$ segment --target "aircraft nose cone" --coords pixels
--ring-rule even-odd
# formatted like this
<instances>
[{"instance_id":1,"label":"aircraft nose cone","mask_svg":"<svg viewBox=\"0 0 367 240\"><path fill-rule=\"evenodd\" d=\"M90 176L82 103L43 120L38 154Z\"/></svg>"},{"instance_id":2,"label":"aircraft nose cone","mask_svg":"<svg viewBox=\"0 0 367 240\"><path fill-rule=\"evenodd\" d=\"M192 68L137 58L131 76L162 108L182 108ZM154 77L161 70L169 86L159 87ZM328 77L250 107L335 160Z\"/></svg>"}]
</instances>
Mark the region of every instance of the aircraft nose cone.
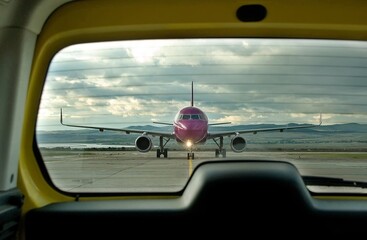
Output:
<instances>
[{"instance_id":1,"label":"aircraft nose cone","mask_svg":"<svg viewBox=\"0 0 367 240\"><path fill-rule=\"evenodd\" d=\"M177 127L176 131L176 135L184 142L188 140L192 141L194 143L204 141L207 133L207 125L203 122L204 123L199 122L187 121L185 122L181 122L181 124Z\"/></svg>"}]
</instances>

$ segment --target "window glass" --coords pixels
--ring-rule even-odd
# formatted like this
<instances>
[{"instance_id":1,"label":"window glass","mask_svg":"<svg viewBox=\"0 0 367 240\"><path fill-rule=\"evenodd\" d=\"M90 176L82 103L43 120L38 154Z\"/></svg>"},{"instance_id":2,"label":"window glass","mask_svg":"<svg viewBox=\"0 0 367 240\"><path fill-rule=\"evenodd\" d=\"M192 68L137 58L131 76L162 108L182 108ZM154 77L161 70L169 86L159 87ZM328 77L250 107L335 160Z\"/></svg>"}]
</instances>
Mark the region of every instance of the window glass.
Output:
<instances>
[{"instance_id":1,"label":"window glass","mask_svg":"<svg viewBox=\"0 0 367 240\"><path fill-rule=\"evenodd\" d=\"M36 129L36 142L47 172L53 184L62 191L77 193L125 192L138 193L176 192L182 190L196 166L200 163L209 160L282 160L292 162L304 177L331 177L352 181L367 182L367 156L366 152L367 134L367 43L362 41L309 40L305 39L171 39L167 40L143 40L104 42L80 44L67 47L57 53L50 64L41 98ZM318 184L308 184L311 192L366 192L363 188L345 185L339 186L327 186L322 183L322 178L316 178ZM174 124L174 118L187 119L191 117L190 125Z\"/></svg>"}]
</instances>

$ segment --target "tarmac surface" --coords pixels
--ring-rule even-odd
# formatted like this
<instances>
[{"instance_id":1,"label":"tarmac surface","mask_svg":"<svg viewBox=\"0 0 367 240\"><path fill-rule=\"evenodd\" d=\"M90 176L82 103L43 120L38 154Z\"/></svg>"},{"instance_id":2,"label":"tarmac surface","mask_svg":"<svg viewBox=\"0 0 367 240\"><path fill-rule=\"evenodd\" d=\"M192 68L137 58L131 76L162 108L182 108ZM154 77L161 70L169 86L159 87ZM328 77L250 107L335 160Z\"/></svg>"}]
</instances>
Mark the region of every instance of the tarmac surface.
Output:
<instances>
[{"instance_id":1,"label":"tarmac surface","mask_svg":"<svg viewBox=\"0 0 367 240\"><path fill-rule=\"evenodd\" d=\"M184 188L195 169L201 163L207 161L248 160L276 160L286 161L294 164L302 175L307 175L342 178L349 180L367 181L367 153L361 152L281 152L249 152L235 153L228 150L226 158L214 158L214 151L195 152L195 159L187 159L187 151L170 151L167 158L156 158L155 151L144 153L133 151L85 151L81 150L65 151L48 150L42 152L43 159L46 165L47 170L55 186L63 191L84 193L103 192L142 193L140 192L155 193L178 192ZM360 192L367 193L366 189L341 187L336 188L328 187L309 187L310 190L317 192Z\"/></svg>"}]
</instances>

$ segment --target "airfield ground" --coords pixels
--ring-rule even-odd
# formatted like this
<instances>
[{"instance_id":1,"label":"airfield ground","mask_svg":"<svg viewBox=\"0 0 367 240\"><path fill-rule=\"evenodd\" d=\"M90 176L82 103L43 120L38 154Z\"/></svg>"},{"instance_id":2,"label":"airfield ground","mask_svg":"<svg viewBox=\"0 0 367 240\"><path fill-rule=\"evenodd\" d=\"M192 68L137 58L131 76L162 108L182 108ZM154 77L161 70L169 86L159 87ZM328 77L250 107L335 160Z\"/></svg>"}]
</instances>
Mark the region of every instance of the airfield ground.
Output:
<instances>
[{"instance_id":1,"label":"airfield ground","mask_svg":"<svg viewBox=\"0 0 367 240\"><path fill-rule=\"evenodd\" d=\"M294 164L302 175L310 175L342 178L363 181L367 181L367 152L287 152L283 151L275 152L250 152L234 153L228 150L226 158L215 158L213 151L195 152L195 159L187 159L187 151L170 151L168 158L156 158L155 152L141 153L134 151L91 151L75 150L69 151L61 150L43 150L41 154L54 185L61 190L71 192L127 192L131 193L140 192L177 192L183 189L198 165L207 161L251 160L262 161L260 160L285 161ZM326 187L316 189L316 191L336 191ZM356 189L338 188L338 191L356 191ZM357 191L367 191L362 188Z\"/></svg>"}]
</instances>

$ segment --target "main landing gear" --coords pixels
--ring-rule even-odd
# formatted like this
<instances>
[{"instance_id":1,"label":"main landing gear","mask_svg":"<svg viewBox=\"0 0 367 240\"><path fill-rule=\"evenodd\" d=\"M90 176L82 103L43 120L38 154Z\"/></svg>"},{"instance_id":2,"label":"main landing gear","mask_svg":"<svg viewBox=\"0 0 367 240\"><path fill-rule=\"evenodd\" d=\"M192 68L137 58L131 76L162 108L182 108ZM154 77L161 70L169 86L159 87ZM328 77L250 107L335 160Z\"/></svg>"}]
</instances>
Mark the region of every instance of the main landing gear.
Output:
<instances>
[{"instance_id":1,"label":"main landing gear","mask_svg":"<svg viewBox=\"0 0 367 240\"><path fill-rule=\"evenodd\" d=\"M219 148L215 150L215 156L216 158L220 156L222 156L224 159L226 156L226 149L223 148L223 137L219 137L219 144L217 140L213 138L213 140L216 144L218 147Z\"/></svg>"},{"instance_id":2,"label":"main landing gear","mask_svg":"<svg viewBox=\"0 0 367 240\"><path fill-rule=\"evenodd\" d=\"M221 156L224 158L226 157L226 149L221 149L223 150L216 149L215 152L215 156L217 159L220 155Z\"/></svg>"},{"instance_id":3,"label":"main landing gear","mask_svg":"<svg viewBox=\"0 0 367 240\"><path fill-rule=\"evenodd\" d=\"M164 158L167 158L168 154L168 149L166 148L164 148L169 141L170 139L164 139L161 135L159 139L160 140L159 147L159 149L157 149L157 158L161 158L160 157L163 153ZM165 142L163 141L165 140Z\"/></svg>"},{"instance_id":4,"label":"main landing gear","mask_svg":"<svg viewBox=\"0 0 367 240\"><path fill-rule=\"evenodd\" d=\"M161 158L160 157L163 153L164 158L167 158L168 154L168 149L166 148L164 148L163 151L161 149L157 149L157 158Z\"/></svg>"}]
</instances>

